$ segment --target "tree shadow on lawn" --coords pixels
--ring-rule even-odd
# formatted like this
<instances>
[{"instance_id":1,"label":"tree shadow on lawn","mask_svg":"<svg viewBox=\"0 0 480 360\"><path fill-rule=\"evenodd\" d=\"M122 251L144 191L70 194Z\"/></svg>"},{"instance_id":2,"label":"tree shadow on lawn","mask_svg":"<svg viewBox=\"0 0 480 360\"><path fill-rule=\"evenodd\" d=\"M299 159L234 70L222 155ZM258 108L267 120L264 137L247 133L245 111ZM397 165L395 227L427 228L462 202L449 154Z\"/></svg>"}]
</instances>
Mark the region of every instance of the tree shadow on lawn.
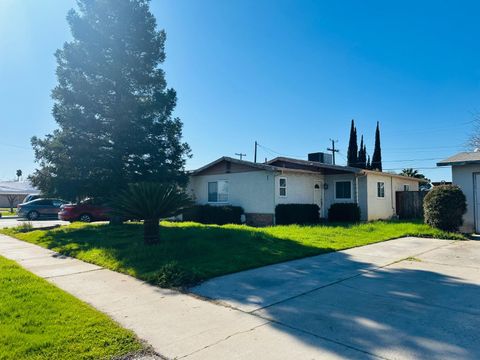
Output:
<instances>
[{"instance_id":1,"label":"tree shadow on lawn","mask_svg":"<svg viewBox=\"0 0 480 360\"><path fill-rule=\"evenodd\" d=\"M118 226L112 226L105 224L96 224L83 227L64 227L46 231L44 235L32 241L57 252L147 280L154 279L160 269L166 264L175 262L186 271L193 273L199 281L222 275L271 264L333 251L333 248L307 246L295 241L283 239L241 226L233 228L197 225L185 226L161 226L161 244L153 246L144 246L143 241L143 225L135 223L130 223ZM34 238L35 231L32 231L30 239Z\"/></svg>"},{"instance_id":2,"label":"tree shadow on lawn","mask_svg":"<svg viewBox=\"0 0 480 360\"><path fill-rule=\"evenodd\" d=\"M321 256L239 273L208 281L198 287L210 286L210 294L218 293L213 299L273 321L266 326L280 333L282 343L290 338L307 344L317 358L325 358L327 354L334 353L345 358L366 358L441 359L480 359L480 287L478 283L480 269L464 268L465 273L461 273L458 267L444 266L417 261L406 261L382 268L344 252L338 252ZM361 351L351 353L352 349Z\"/></svg>"}]
</instances>

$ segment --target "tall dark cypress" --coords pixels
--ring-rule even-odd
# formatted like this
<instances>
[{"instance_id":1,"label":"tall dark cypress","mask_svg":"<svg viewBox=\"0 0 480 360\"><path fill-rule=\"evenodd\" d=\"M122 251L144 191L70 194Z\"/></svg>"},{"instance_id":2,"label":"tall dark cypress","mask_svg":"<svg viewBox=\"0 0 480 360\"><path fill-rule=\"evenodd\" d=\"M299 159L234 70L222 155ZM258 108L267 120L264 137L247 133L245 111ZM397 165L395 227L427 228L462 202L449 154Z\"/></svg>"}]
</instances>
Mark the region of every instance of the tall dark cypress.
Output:
<instances>
[{"instance_id":1,"label":"tall dark cypress","mask_svg":"<svg viewBox=\"0 0 480 360\"><path fill-rule=\"evenodd\" d=\"M382 171L382 158L381 154L380 135L379 122L377 122L375 137L375 141L374 152L372 158L371 166L372 170L375 170Z\"/></svg>"},{"instance_id":2,"label":"tall dark cypress","mask_svg":"<svg viewBox=\"0 0 480 360\"><path fill-rule=\"evenodd\" d=\"M368 156L365 169L370 170L371 170L371 164L370 155L368 155Z\"/></svg>"},{"instance_id":3,"label":"tall dark cypress","mask_svg":"<svg viewBox=\"0 0 480 360\"><path fill-rule=\"evenodd\" d=\"M366 146L364 145L363 136L362 134L361 138L360 147L358 153L357 163L357 167L360 168L365 169L367 160L366 157L367 156L366 151Z\"/></svg>"},{"instance_id":4,"label":"tall dark cypress","mask_svg":"<svg viewBox=\"0 0 480 360\"><path fill-rule=\"evenodd\" d=\"M357 166L358 158L357 134L354 122L352 118L351 125L349 143L348 147L347 156L347 165L350 166L355 167Z\"/></svg>"}]
</instances>

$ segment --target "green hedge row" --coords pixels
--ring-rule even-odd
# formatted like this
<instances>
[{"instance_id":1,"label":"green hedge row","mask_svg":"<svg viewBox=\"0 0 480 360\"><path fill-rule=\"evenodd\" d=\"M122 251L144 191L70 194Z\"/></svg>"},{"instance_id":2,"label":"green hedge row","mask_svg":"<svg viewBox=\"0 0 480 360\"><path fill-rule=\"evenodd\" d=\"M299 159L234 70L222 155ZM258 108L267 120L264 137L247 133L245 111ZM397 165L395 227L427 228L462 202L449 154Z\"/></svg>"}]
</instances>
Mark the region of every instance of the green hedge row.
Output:
<instances>
[{"instance_id":1,"label":"green hedge row","mask_svg":"<svg viewBox=\"0 0 480 360\"><path fill-rule=\"evenodd\" d=\"M300 224L314 224L319 222L319 209L318 205L314 204L278 204L275 209L275 217L277 225Z\"/></svg>"},{"instance_id":2,"label":"green hedge row","mask_svg":"<svg viewBox=\"0 0 480 360\"><path fill-rule=\"evenodd\" d=\"M207 224L216 224L220 225L229 224L241 224L241 216L244 212L243 208L238 206L223 206L201 205L196 205L186 210L183 214L183 221L192 221Z\"/></svg>"}]
</instances>

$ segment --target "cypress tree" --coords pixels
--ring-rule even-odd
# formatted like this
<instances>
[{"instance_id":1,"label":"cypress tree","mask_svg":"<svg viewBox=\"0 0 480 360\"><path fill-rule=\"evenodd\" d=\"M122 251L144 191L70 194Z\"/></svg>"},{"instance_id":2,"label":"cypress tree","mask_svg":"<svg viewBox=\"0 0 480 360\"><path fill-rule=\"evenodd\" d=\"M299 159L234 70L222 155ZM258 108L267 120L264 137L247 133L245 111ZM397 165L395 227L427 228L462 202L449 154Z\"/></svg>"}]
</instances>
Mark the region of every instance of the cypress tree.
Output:
<instances>
[{"instance_id":1,"label":"cypress tree","mask_svg":"<svg viewBox=\"0 0 480 360\"><path fill-rule=\"evenodd\" d=\"M352 118L351 125L349 143L347 154L347 165L352 167L356 167L357 166L358 158L357 134L354 122Z\"/></svg>"},{"instance_id":2,"label":"cypress tree","mask_svg":"<svg viewBox=\"0 0 480 360\"><path fill-rule=\"evenodd\" d=\"M371 163L370 156L369 154L367 160L366 164L366 168L364 169L371 170Z\"/></svg>"},{"instance_id":3,"label":"cypress tree","mask_svg":"<svg viewBox=\"0 0 480 360\"><path fill-rule=\"evenodd\" d=\"M381 154L380 135L379 123L377 120L377 123L375 135L375 141L374 152L372 157L371 168L374 170L382 171L382 158Z\"/></svg>"},{"instance_id":4,"label":"cypress tree","mask_svg":"<svg viewBox=\"0 0 480 360\"><path fill-rule=\"evenodd\" d=\"M367 163L366 155L367 157L366 150L366 146L364 145L363 136L363 134L361 137L360 148L358 152L357 167L364 169L366 168L366 161Z\"/></svg>"}]
</instances>

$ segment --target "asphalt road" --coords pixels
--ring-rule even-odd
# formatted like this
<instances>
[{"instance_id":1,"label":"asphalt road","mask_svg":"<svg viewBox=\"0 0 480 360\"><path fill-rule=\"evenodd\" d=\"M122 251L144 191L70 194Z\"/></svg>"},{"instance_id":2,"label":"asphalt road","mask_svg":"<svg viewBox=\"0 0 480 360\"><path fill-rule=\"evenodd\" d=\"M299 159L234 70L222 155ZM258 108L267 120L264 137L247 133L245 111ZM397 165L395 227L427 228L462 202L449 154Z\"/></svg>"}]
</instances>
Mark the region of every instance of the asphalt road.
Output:
<instances>
[{"instance_id":1,"label":"asphalt road","mask_svg":"<svg viewBox=\"0 0 480 360\"><path fill-rule=\"evenodd\" d=\"M3 217L1 218L0 219L0 228L4 228L15 227L20 225L25 222L30 222L26 219L14 217ZM57 225L65 225L70 223L68 222L62 221L54 219L46 219L44 220L30 221L31 224L36 228L47 227Z\"/></svg>"}]
</instances>

